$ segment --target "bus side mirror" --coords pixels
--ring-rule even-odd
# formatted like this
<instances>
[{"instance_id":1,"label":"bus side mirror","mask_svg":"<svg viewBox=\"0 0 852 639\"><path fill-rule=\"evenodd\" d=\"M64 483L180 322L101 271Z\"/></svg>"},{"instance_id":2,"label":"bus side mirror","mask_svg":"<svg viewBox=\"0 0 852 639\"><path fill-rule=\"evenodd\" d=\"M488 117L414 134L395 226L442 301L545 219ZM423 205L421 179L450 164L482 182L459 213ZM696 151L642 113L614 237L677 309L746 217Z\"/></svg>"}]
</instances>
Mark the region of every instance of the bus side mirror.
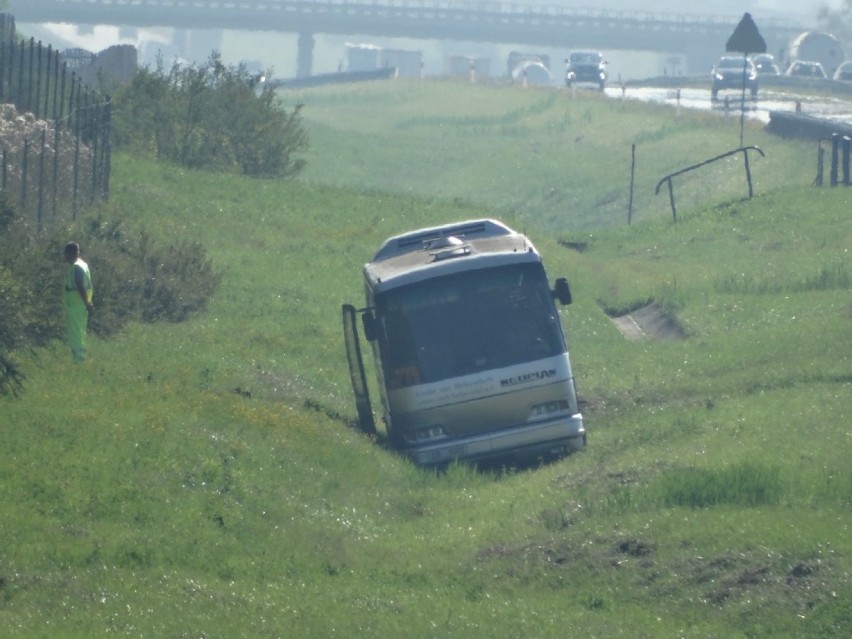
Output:
<instances>
[{"instance_id":1,"label":"bus side mirror","mask_svg":"<svg viewBox=\"0 0 852 639\"><path fill-rule=\"evenodd\" d=\"M558 278L555 282L554 288L552 291L552 296L556 299L563 305L568 305L572 303L572 298L570 288L566 278Z\"/></svg>"},{"instance_id":2,"label":"bus side mirror","mask_svg":"<svg viewBox=\"0 0 852 639\"><path fill-rule=\"evenodd\" d=\"M365 339L369 342L375 341L378 336L378 323L375 317L371 312L367 311L362 316L362 322Z\"/></svg>"}]
</instances>

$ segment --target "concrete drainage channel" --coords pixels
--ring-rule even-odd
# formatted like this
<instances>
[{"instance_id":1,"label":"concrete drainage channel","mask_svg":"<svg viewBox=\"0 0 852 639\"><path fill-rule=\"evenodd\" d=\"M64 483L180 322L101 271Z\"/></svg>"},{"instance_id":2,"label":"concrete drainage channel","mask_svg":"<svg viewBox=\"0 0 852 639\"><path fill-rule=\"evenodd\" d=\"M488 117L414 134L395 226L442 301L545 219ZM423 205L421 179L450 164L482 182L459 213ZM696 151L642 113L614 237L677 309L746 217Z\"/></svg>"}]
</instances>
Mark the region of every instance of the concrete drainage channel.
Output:
<instances>
[{"instance_id":1,"label":"concrete drainage channel","mask_svg":"<svg viewBox=\"0 0 852 639\"><path fill-rule=\"evenodd\" d=\"M653 302L628 314L611 318L614 324L625 337L630 340L672 340L685 338L686 334L675 318L668 314L656 303Z\"/></svg>"}]
</instances>

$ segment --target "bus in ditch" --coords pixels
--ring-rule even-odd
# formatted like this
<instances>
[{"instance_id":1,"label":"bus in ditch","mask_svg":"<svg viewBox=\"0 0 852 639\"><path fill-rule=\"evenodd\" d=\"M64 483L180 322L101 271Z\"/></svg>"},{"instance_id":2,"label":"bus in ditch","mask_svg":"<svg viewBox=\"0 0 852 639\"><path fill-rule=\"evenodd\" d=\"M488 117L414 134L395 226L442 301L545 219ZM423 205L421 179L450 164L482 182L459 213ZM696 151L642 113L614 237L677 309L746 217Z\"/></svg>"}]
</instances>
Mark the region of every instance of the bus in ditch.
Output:
<instances>
[{"instance_id":1,"label":"bus in ditch","mask_svg":"<svg viewBox=\"0 0 852 639\"><path fill-rule=\"evenodd\" d=\"M386 433L391 446L420 466L434 466L456 461L475 463L507 458L529 459L558 457L586 447L586 433L578 402L569 351L555 302L571 304L571 292L566 278L558 278L550 287L540 254L526 236L493 219L479 219L410 231L387 239L363 268L366 306L342 305L344 337L360 430L377 433L357 321L371 349Z\"/></svg>"}]
</instances>

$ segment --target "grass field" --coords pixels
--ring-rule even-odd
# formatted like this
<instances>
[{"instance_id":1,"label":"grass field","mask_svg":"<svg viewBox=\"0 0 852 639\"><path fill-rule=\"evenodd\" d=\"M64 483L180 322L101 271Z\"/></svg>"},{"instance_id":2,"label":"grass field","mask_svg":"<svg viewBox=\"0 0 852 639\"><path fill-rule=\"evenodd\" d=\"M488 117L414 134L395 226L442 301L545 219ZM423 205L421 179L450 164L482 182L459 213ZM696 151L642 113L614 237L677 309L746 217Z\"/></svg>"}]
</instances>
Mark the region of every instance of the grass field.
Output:
<instances>
[{"instance_id":1,"label":"grass field","mask_svg":"<svg viewBox=\"0 0 852 639\"><path fill-rule=\"evenodd\" d=\"M24 395L0 402L0 637L419 637L844 638L852 635L850 424L852 420L852 222L848 188L812 188L817 145L776 139L751 126L745 140L767 154L754 160L755 198L747 199L741 159L719 162L677 183L678 222L654 187L663 175L738 146L740 122L586 95L438 82L384 83L310 90L298 94L313 142L305 178L285 184L187 171L120 154L114 157L110 210L161 237L203 241L224 279L206 314L180 324L134 325L113 340L91 340L91 362L74 367L63 344L20 356L27 377ZM341 337L340 304L361 302L361 267L385 236L412 228L480 216L495 216L526 232L541 250L551 277L568 276L575 302L562 311L589 434L587 451L543 466L483 472L457 465L442 473L419 469L351 427L354 414ZM626 340L610 318L654 301L682 328L682 340ZM632 225L627 225L631 147L637 155Z\"/></svg>"}]
</instances>

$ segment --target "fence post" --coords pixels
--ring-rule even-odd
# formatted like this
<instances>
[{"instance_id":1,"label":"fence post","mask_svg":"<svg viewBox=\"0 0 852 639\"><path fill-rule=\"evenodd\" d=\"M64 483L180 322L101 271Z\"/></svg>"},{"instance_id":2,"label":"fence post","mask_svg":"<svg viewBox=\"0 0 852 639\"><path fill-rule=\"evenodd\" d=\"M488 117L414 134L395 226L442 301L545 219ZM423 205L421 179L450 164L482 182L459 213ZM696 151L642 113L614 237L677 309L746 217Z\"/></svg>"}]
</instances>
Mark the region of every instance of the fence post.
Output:
<instances>
[{"instance_id":1,"label":"fence post","mask_svg":"<svg viewBox=\"0 0 852 639\"><path fill-rule=\"evenodd\" d=\"M744 148L743 150L744 158L745 169L747 180L749 195L750 200L753 196L753 190L752 181L749 162L748 150Z\"/></svg>"},{"instance_id":2,"label":"fence post","mask_svg":"<svg viewBox=\"0 0 852 639\"><path fill-rule=\"evenodd\" d=\"M31 69L35 60L36 68L34 75L32 72L29 80L30 86L35 85L35 94L34 105L31 110L37 119L43 119L43 115L40 111L41 101L42 71L42 53L43 47L40 41L34 59L31 63Z\"/></svg>"},{"instance_id":3,"label":"fence post","mask_svg":"<svg viewBox=\"0 0 852 639\"><path fill-rule=\"evenodd\" d=\"M673 222L677 222L676 215L676 211L675 202L674 198L673 191L672 179L670 177L667 181L671 207L673 216Z\"/></svg>"},{"instance_id":4,"label":"fence post","mask_svg":"<svg viewBox=\"0 0 852 639\"><path fill-rule=\"evenodd\" d=\"M52 119L49 109L50 99L50 92L52 73L52 45L48 45L48 48L46 58L46 65L44 77L45 95L43 111L43 119Z\"/></svg>"},{"instance_id":5,"label":"fence post","mask_svg":"<svg viewBox=\"0 0 852 639\"><path fill-rule=\"evenodd\" d=\"M86 95L87 125L88 132L87 139L90 148L92 171L89 202L93 202L96 199L98 178L99 175L97 162L99 153L99 144L96 113L97 105L91 92L87 91Z\"/></svg>"},{"instance_id":6,"label":"fence post","mask_svg":"<svg viewBox=\"0 0 852 639\"><path fill-rule=\"evenodd\" d=\"M29 41L29 54L28 58L29 68L29 76L27 84L27 98L26 107L28 111L33 111L33 84L32 80L34 77L34 66L35 54L34 56L35 40L32 36Z\"/></svg>"},{"instance_id":7,"label":"fence post","mask_svg":"<svg viewBox=\"0 0 852 639\"><path fill-rule=\"evenodd\" d=\"M41 146L39 160L39 172L37 198L37 206L38 228L41 229L43 225L44 193L44 181L45 177L44 164L47 145L46 136L46 129L42 129L41 140Z\"/></svg>"},{"instance_id":8,"label":"fence post","mask_svg":"<svg viewBox=\"0 0 852 639\"><path fill-rule=\"evenodd\" d=\"M73 178L72 201L72 219L76 220L78 209L78 194L79 172L79 151L80 141L79 136L75 136L75 146L73 166Z\"/></svg>"},{"instance_id":9,"label":"fence post","mask_svg":"<svg viewBox=\"0 0 852 639\"><path fill-rule=\"evenodd\" d=\"M55 120L54 125L54 150L53 173L52 215L55 220L58 214L57 208L59 192L59 167L60 145L61 135L60 137L61 124L61 120Z\"/></svg>"},{"instance_id":10,"label":"fence post","mask_svg":"<svg viewBox=\"0 0 852 639\"><path fill-rule=\"evenodd\" d=\"M840 139L840 135L836 133L833 133L831 138L832 144L832 153L830 173L830 185L835 187L838 183L838 160Z\"/></svg>"},{"instance_id":11,"label":"fence post","mask_svg":"<svg viewBox=\"0 0 852 639\"><path fill-rule=\"evenodd\" d=\"M101 197L106 198L109 196L110 188L111 166L111 119L112 103L111 96L107 96L104 107L103 122L103 141L102 145L103 151L103 168L101 174Z\"/></svg>"},{"instance_id":12,"label":"fence post","mask_svg":"<svg viewBox=\"0 0 852 639\"><path fill-rule=\"evenodd\" d=\"M630 186L629 194L628 213L628 225L631 225L633 206L634 185L635 167L635 142L631 148L631 163Z\"/></svg>"},{"instance_id":13,"label":"fence post","mask_svg":"<svg viewBox=\"0 0 852 639\"><path fill-rule=\"evenodd\" d=\"M61 68L62 70L60 74L60 86L57 98L55 99L55 103L58 100L58 108L55 104L54 109L56 115L56 119L63 119L65 115L65 110L64 112L65 104L64 100L65 98L65 87L67 72L67 64L63 61ZM57 50L57 63L59 60L58 56L59 54Z\"/></svg>"},{"instance_id":14,"label":"fence post","mask_svg":"<svg viewBox=\"0 0 852 639\"><path fill-rule=\"evenodd\" d=\"M0 100L4 100L6 96L6 76L7 56L5 43L1 37L0 39Z\"/></svg>"},{"instance_id":15,"label":"fence post","mask_svg":"<svg viewBox=\"0 0 852 639\"><path fill-rule=\"evenodd\" d=\"M91 187L90 202L94 201L97 195L98 190L97 188L100 174L99 169L99 158L101 150L101 146L99 136L100 132L97 126L96 109L99 113L100 109L97 105L93 104L89 107L90 115L90 142L92 169L92 180Z\"/></svg>"},{"instance_id":16,"label":"fence post","mask_svg":"<svg viewBox=\"0 0 852 639\"><path fill-rule=\"evenodd\" d=\"M78 123L78 116L77 111L75 108L75 89L78 89L75 72L71 71L70 86L68 102L68 116L71 130L73 130L75 135L79 136L80 133Z\"/></svg>"},{"instance_id":17,"label":"fence post","mask_svg":"<svg viewBox=\"0 0 852 639\"><path fill-rule=\"evenodd\" d=\"M825 150L821 145L822 139L818 144L818 151L817 174L814 182L816 186L822 186L824 182L824 160Z\"/></svg>"},{"instance_id":18,"label":"fence post","mask_svg":"<svg viewBox=\"0 0 852 639\"><path fill-rule=\"evenodd\" d=\"M26 207L27 196L27 190L28 160L29 140L25 138L23 142L23 149L22 166L21 170L22 174L21 193L21 200L22 206Z\"/></svg>"},{"instance_id":19,"label":"fence post","mask_svg":"<svg viewBox=\"0 0 852 639\"><path fill-rule=\"evenodd\" d=\"M20 42L18 49L18 81L13 100L14 103L19 104L21 100L21 88L23 85L23 79L24 57L25 46L24 42Z\"/></svg>"},{"instance_id":20,"label":"fence post","mask_svg":"<svg viewBox=\"0 0 852 639\"><path fill-rule=\"evenodd\" d=\"M842 143L842 162L843 184L849 187L850 183L850 146L852 143L852 139L848 136L843 136Z\"/></svg>"}]
</instances>

